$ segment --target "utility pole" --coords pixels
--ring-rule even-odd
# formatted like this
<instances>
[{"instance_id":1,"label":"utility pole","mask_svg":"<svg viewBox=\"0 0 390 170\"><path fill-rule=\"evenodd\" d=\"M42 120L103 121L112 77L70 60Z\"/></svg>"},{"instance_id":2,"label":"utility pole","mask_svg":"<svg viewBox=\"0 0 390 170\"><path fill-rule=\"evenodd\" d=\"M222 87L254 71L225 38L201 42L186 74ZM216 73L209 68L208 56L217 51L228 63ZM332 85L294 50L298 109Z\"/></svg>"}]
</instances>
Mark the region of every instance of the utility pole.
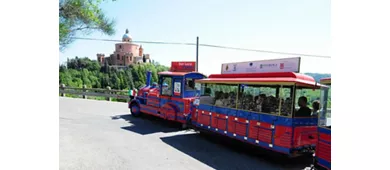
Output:
<instances>
[{"instance_id":1,"label":"utility pole","mask_svg":"<svg viewBox=\"0 0 390 170\"><path fill-rule=\"evenodd\" d=\"M199 66L198 56L199 52L198 54L199 48L199 37L197 37L196 46L196 72L198 72L198 64Z\"/></svg>"}]
</instances>

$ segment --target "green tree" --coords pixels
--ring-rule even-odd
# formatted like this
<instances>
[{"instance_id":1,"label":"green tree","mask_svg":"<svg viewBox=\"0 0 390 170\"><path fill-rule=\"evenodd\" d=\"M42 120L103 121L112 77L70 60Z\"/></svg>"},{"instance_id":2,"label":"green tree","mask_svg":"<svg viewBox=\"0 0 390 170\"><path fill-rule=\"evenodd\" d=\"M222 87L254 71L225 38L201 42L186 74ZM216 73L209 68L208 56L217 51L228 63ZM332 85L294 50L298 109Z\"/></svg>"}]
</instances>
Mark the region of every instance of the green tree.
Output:
<instances>
[{"instance_id":1,"label":"green tree","mask_svg":"<svg viewBox=\"0 0 390 170\"><path fill-rule=\"evenodd\" d=\"M94 60L92 60L86 57L82 58L76 57L72 59L68 59L67 63L59 66L59 83L67 86L74 87L82 87L82 85L87 85L87 87L98 88L104 88L109 86L113 89L120 89L138 88L145 85L146 79L146 73L148 70L152 72L152 82L158 82L158 72L167 71L168 67L161 65L154 65L150 63L140 64L130 66L126 69L119 69L111 68L106 71L103 66L102 66Z\"/></svg>"},{"instance_id":2,"label":"green tree","mask_svg":"<svg viewBox=\"0 0 390 170\"><path fill-rule=\"evenodd\" d=\"M114 20L107 18L106 16L100 7L102 0L59 0L59 34L60 50L64 50L67 46L74 41L74 36L78 33L89 34L93 31L99 31L105 34L109 35L113 35L115 32L114 27L115 23Z\"/></svg>"}]
</instances>

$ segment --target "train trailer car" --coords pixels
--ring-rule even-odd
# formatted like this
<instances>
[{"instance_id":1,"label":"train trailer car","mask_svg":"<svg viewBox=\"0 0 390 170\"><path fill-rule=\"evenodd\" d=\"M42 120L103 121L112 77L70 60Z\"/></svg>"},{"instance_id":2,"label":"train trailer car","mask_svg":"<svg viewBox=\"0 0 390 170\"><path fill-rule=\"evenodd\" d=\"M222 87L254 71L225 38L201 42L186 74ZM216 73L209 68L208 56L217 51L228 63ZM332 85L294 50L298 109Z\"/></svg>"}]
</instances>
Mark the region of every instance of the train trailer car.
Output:
<instances>
[{"instance_id":1,"label":"train trailer car","mask_svg":"<svg viewBox=\"0 0 390 170\"><path fill-rule=\"evenodd\" d=\"M150 84L151 78L151 72L147 71L147 78L146 85L139 90L137 97L129 102L129 106L130 111L133 116L138 116L143 113L174 121L182 123L187 123L188 117L190 114L191 103L193 102L195 95L200 93L195 88L195 80L205 78L206 76L200 73L194 72L190 72L195 65L195 62L172 62L171 71L162 72L158 73L158 78L159 82L152 85ZM179 72L181 71L187 71L185 72Z\"/></svg>"},{"instance_id":2,"label":"train trailer car","mask_svg":"<svg viewBox=\"0 0 390 170\"><path fill-rule=\"evenodd\" d=\"M331 116L329 103L330 105L330 94L331 78L325 78L320 80L321 83L329 86L329 88L323 88L321 96L322 109L320 113L321 113L319 117L318 132L318 141L315 154L314 155L315 159L314 160L314 168L317 169L325 169L330 170L331 168L331 125L330 118Z\"/></svg>"},{"instance_id":3,"label":"train trailer car","mask_svg":"<svg viewBox=\"0 0 390 170\"><path fill-rule=\"evenodd\" d=\"M307 153L313 153L315 147L317 143L317 128L318 118L307 105L307 99L304 95L305 89L314 90L319 89L324 86L315 81L312 77L299 73L300 58L289 58L285 59L271 60L237 63L223 64L221 74L212 74L207 78L196 81L196 88L200 90L200 97L194 101L194 110L191 116L192 125L201 131L206 131L221 134L251 144L285 154L291 157L298 156Z\"/></svg>"}]
</instances>

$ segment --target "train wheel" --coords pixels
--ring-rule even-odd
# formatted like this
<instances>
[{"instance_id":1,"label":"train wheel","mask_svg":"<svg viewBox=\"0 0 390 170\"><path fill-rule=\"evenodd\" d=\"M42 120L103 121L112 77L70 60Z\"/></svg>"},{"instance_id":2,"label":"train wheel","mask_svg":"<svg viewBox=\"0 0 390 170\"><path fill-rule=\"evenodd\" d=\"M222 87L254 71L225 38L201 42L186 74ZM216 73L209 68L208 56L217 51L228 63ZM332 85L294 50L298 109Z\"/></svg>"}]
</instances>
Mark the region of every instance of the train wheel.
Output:
<instances>
[{"instance_id":1,"label":"train wheel","mask_svg":"<svg viewBox=\"0 0 390 170\"><path fill-rule=\"evenodd\" d=\"M141 115L140 108L138 104L136 103L132 103L130 106L130 111L132 116L137 117Z\"/></svg>"}]
</instances>

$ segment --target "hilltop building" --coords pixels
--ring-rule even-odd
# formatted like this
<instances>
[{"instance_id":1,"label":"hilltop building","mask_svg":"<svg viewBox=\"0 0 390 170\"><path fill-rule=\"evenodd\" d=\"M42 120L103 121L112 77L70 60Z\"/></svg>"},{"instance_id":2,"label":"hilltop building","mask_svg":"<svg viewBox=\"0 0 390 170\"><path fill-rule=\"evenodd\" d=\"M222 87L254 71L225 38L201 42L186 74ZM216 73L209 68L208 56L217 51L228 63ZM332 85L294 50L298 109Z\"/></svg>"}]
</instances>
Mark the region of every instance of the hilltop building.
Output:
<instances>
[{"instance_id":1,"label":"hilltop building","mask_svg":"<svg viewBox=\"0 0 390 170\"><path fill-rule=\"evenodd\" d=\"M100 53L97 54L97 60L100 64L102 66L106 63L106 61L109 66L128 66L128 65L144 63L144 59L145 57L145 62L150 62L150 55L148 54L144 54L144 49L140 46L136 44L132 43L132 38L127 28L122 38L122 42L120 43L115 44L115 51L109 57L105 57L105 55Z\"/></svg>"}]
</instances>

